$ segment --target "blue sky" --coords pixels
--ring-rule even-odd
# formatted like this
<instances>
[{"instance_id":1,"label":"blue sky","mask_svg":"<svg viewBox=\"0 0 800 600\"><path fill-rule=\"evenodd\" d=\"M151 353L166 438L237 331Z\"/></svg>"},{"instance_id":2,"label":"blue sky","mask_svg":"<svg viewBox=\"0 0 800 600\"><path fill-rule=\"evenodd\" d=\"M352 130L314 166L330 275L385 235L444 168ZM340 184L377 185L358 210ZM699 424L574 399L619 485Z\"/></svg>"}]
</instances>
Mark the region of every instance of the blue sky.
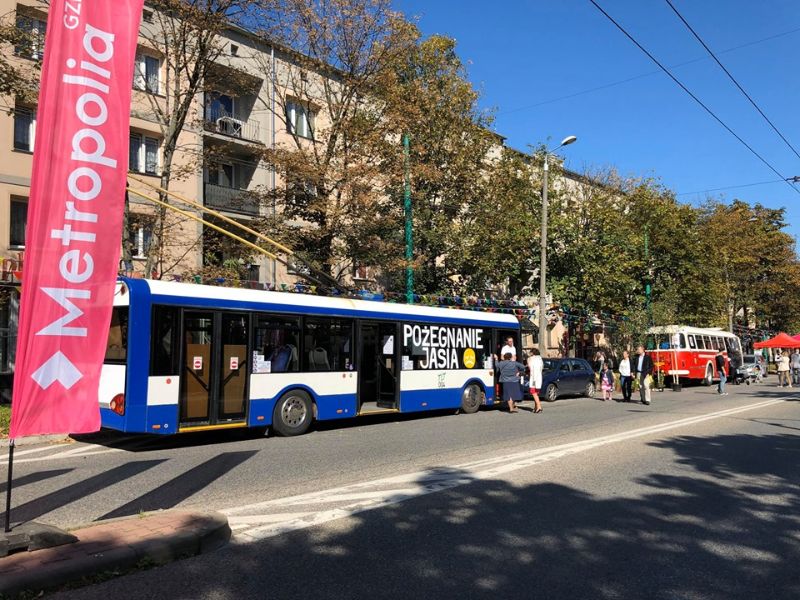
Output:
<instances>
[{"instance_id":1,"label":"blue sky","mask_svg":"<svg viewBox=\"0 0 800 600\"><path fill-rule=\"evenodd\" d=\"M482 93L481 106L496 108L496 131L515 149L548 140L555 145L568 134L578 135L578 142L563 151L569 168L577 171L613 165L624 175L655 176L687 202L701 203L707 195L703 190L774 180L778 178L662 72L614 85L609 84L658 71L657 67L587 0L394 0L395 8L417 18L424 35L443 34L457 39L459 56L466 62L470 79ZM795 0L672 0L673 4L795 148L800 152L800 3ZM800 161L734 86L663 0L597 0L600 5L667 67L701 58L671 72L785 177L800 175ZM800 195L782 182L709 193L728 202L736 198L773 207L786 207L791 234L800 235Z\"/></svg>"}]
</instances>

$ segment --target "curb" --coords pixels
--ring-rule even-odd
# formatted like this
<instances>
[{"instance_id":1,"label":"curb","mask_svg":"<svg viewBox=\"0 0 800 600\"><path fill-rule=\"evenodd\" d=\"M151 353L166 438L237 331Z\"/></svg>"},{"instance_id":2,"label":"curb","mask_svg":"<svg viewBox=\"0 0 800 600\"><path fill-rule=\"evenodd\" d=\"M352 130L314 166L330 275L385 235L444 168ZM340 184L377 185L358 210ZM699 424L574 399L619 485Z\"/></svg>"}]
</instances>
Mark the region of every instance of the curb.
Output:
<instances>
[{"instance_id":1,"label":"curb","mask_svg":"<svg viewBox=\"0 0 800 600\"><path fill-rule=\"evenodd\" d=\"M71 440L68 434L55 434L51 435L31 436L16 439L15 444L16 447L45 443L49 443L67 441ZM10 441L6 436L5 438L0 438L0 448L8 448Z\"/></svg>"},{"instance_id":2,"label":"curb","mask_svg":"<svg viewBox=\"0 0 800 600\"><path fill-rule=\"evenodd\" d=\"M137 516L103 521L90 527L71 531L80 540L76 543L38 551L15 554L0 560L0 597L12 597L21 592L47 590L93 578L99 575L121 576L125 571L148 565L161 565L177 560L215 550L225 545L232 535L226 516L216 512L170 511L150 513L143 517ZM138 537L132 536L126 539L126 532L137 530Z\"/></svg>"}]
</instances>

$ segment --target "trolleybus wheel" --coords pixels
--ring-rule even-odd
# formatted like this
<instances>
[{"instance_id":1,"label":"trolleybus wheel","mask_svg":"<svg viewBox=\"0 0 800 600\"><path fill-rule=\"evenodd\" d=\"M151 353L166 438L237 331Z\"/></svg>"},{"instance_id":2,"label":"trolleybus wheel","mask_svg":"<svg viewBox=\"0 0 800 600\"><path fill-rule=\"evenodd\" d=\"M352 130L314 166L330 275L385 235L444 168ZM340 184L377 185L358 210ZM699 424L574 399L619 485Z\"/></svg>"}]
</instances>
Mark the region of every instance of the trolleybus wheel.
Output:
<instances>
[{"instance_id":1,"label":"trolleybus wheel","mask_svg":"<svg viewBox=\"0 0 800 600\"><path fill-rule=\"evenodd\" d=\"M309 429L313 416L312 401L307 393L301 390L292 390L280 397L274 409L272 427L277 434L285 437L303 434Z\"/></svg>"},{"instance_id":2,"label":"trolleybus wheel","mask_svg":"<svg viewBox=\"0 0 800 600\"><path fill-rule=\"evenodd\" d=\"M711 386L713 383L713 369L710 364L707 367L705 376L702 382L704 386Z\"/></svg>"},{"instance_id":3,"label":"trolleybus wheel","mask_svg":"<svg viewBox=\"0 0 800 600\"><path fill-rule=\"evenodd\" d=\"M482 392L477 385L471 384L466 387L462 393L461 408L462 411L467 414L472 414L478 411L483 401Z\"/></svg>"},{"instance_id":4,"label":"trolleybus wheel","mask_svg":"<svg viewBox=\"0 0 800 600\"><path fill-rule=\"evenodd\" d=\"M557 387L553 384L549 384L546 389L544 396L547 401L552 402L557 399L558 392Z\"/></svg>"}]
</instances>

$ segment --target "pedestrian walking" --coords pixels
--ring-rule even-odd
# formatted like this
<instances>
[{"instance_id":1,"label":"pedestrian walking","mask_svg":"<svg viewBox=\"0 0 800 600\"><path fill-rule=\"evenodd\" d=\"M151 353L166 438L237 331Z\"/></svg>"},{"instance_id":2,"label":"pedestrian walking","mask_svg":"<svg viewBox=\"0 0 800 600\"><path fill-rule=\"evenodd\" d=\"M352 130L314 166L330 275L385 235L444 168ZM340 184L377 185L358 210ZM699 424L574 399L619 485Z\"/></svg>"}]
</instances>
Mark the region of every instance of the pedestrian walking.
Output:
<instances>
[{"instance_id":1,"label":"pedestrian walking","mask_svg":"<svg viewBox=\"0 0 800 600\"><path fill-rule=\"evenodd\" d=\"M643 345L637 346L637 358L635 362L635 370L639 383L639 391L642 404L651 405L651 392L653 365L652 358L646 354Z\"/></svg>"},{"instance_id":2,"label":"pedestrian walking","mask_svg":"<svg viewBox=\"0 0 800 600\"><path fill-rule=\"evenodd\" d=\"M790 376L790 359L787 351L785 351L778 357L778 378L780 387L788 386L790 389L792 386Z\"/></svg>"},{"instance_id":3,"label":"pedestrian walking","mask_svg":"<svg viewBox=\"0 0 800 600\"><path fill-rule=\"evenodd\" d=\"M726 358L721 349L719 349L716 354L715 361L719 377L718 392L719 395L729 395L725 391L725 384L727 379L726 366Z\"/></svg>"},{"instance_id":4,"label":"pedestrian walking","mask_svg":"<svg viewBox=\"0 0 800 600\"><path fill-rule=\"evenodd\" d=\"M520 384L520 379L525 369L524 365L512 359L513 354L506 352L502 357L503 359L497 363L496 367L499 374L499 382L502 388L502 400L508 402L509 412L516 413L518 410L515 403L522 400L522 392Z\"/></svg>"},{"instance_id":5,"label":"pedestrian walking","mask_svg":"<svg viewBox=\"0 0 800 600\"><path fill-rule=\"evenodd\" d=\"M623 402L630 402L632 395L632 387L631 364L629 354L627 351L623 351L622 359L619 364L620 384L623 397Z\"/></svg>"},{"instance_id":6,"label":"pedestrian walking","mask_svg":"<svg viewBox=\"0 0 800 600\"><path fill-rule=\"evenodd\" d=\"M534 413L541 413L543 410L540 401L539 394L542 386L543 368L543 360L539 353L538 349L534 348L531 355L528 359L530 393L534 400L535 406Z\"/></svg>"},{"instance_id":7,"label":"pedestrian walking","mask_svg":"<svg viewBox=\"0 0 800 600\"><path fill-rule=\"evenodd\" d=\"M791 357L792 385L800 385L800 349L795 349Z\"/></svg>"},{"instance_id":8,"label":"pedestrian walking","mask_svg":"<svg viewBox=\"0 0 800 600\"><path fill-rule=\"evenodd\" d=\"M603 395L603 400L604 402L613 398L614 381L614 376L613 372L609 367L608 362L603 362L600 378L601 388Z\"/></svg>"},{"instance_id":9,"label":"pedestrian walking","mask_svg":"<svg viewBox=\"0 0 800 600\"><path fill-rule=\"evenodd\" d=\"M599 374L601 373L603 364L605 363L605 357L602 351L597 351L594 358L593 367L598 379L599 379Z\"/></svg>"}]
</instances>

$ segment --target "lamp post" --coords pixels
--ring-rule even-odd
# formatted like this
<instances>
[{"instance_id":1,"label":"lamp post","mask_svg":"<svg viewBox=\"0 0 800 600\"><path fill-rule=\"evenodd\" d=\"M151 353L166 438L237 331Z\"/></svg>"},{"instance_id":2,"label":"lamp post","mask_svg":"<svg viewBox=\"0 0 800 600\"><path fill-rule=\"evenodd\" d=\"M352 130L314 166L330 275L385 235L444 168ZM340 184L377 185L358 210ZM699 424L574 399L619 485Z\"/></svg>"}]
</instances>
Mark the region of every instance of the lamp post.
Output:
<instances>
[{"instance_id":1,"label":"lamp post","mask_svg":"<svg viewBox=\"0 0 800 600\"><path fill-rule=\"evenodd\" d=\"M557 146L550 150L546 150L544 154L543 177L542 204L540 251L540 280L539 303L539 348L540 354L544 357L546 353L546 344L545 340L546 324L545 312L546 306L545 298L546 292L546 259L547 237L548 207L548 189L549 155L560 148L573 143L577 140L577 136L568 136Z\"/></svg>"}]
</instances>

